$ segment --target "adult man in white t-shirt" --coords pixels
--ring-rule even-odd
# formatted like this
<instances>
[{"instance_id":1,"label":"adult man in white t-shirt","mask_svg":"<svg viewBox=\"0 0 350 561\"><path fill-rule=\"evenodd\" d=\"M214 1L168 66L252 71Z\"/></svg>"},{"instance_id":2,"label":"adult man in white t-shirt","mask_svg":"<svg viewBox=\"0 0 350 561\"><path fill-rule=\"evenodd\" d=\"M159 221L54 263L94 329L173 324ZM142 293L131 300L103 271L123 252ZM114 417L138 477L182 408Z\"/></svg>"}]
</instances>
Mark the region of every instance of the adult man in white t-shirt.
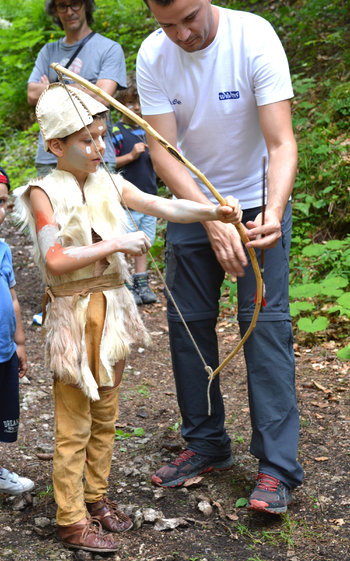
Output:
<instances>
[{"instance_id":1,"label":"adult man in white t-shirt","mask_svg":"<svg viewBox=\"0 0 350 561\"><path fill-rule=\"evenodd\" d=\"M252 14L212 6L210 0L145 0L161 28L146 39L140 49L137 61L137 77L143 118L173 145L179 145L185 157L201 170L224 197L231 194L240 199L251 247L265 250L266 305L259 316L257 325L245 345L252 433L251 451L259 460L258 482L249 499L248 508L275 513L285 512L291 499L291 490L301 483L303 470L296 460L299 426L295 392L293 342L288 300L288 262L291 233L291 195L297 166L297 149L291 122L290 99L293 95L287 60L279 39L268 22ZM255 279L237 232L233 226L215 223L189 226L169 223L167 235L167 283L207 363L214 369L219 364L215 330L221 286L225 272L238 276L238 319L242 336L248 328L254 308ZM172 304L168 302L169 335L178 400L183 420L182 434L187 442L187 449L172 462L157 471L151 480L159 486L178 486L189 478L206 471L227 469L233 465L230 442L224 427L224 407L217 377L211 387L212 415L207 412L207 374ZM176 197L205 202L214 199L207 189L150 137L149 146L155 170ZM268 160L266 204L264 225L261 216L264 156Z\"/></svg>"}]
</instances>

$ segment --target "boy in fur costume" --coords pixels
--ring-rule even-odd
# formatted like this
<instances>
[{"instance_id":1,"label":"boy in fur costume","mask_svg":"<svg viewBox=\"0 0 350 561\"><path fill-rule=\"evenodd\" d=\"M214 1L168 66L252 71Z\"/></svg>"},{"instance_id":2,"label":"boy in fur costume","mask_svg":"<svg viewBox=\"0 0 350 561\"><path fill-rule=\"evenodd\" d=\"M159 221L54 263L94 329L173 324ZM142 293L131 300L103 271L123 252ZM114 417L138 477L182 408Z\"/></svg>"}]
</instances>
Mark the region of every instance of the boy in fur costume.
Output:
<instances>
[{"instance_id":1,"label":"boy in fur costume","mask_svg":"<svg viewBox=\"0 0 350 561\"><path fill-rule=\"evenodd\" d=\"M147 343L148 336L139 315L132 295L122 280L128 277L124 254L135 256L144 254L150 246L150 240L143 231L127 233L121 199L130 208L175 222L218 220L225 222L238 222L242 215L237 201L230 197L226 206L205 205L185 200L167 200L144 193L118 175L109 176L100 166L101 160L97 150L103 155L106 130L106 107L83 91L57 83L49 86L39 99L35 110L46 148L58 157L57 168L47 176L30 181L21 197L27 222L30 226L34 242L35 259L41 270L46 287L46 352L49 365L54 374L55 428L55 446L53 466L53 480L59 536L66 546L98 552L117 551L115 533L130 530L133 522L106 496L118 411L118 393L125 361L132 343Z\"/></svg>"}]
</instances>

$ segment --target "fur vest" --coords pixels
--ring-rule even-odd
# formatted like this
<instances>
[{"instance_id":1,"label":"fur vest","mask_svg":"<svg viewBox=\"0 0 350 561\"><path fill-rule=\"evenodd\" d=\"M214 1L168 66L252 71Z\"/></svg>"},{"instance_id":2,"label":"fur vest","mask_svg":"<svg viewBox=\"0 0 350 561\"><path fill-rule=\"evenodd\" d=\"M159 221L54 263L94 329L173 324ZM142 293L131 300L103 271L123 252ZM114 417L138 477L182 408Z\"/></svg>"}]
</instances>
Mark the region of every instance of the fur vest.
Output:
<instances>
[{"instance_id":1,"label":"fur vest","mask_svg":"<svg viewBox=\"0 0 350 561\"><path fill-rule=\"evenodd\" d=\"M44 190L51 202L59 229L58 238L63 247L72 246L84 246L92 243L92 229L104 240L126 233L125 218L118 191L105 171L101 170L89 175L84 186L84 196L73 174L65 171L55 170L46 176L29 182L21 196L23 205L22 214L30 228L34 244L34 260L40 268L44 282L51 287L67 282L92 277L94 273L94 263L71 273L57 276L48 272L37 242L34 220L31 211L29 200L30 186L37 186ZM89 367L85 342L85 332L86 316L89 299L89 295L85 297L60 297L49 303L46 318L46 342L45 346L47 362L54 374L65 383L77 384L87 396L93 400L99 400L97 385ZM114 378L114 364L128 355L132 343L149 344L149 337L141 320L132 294L125 285L119 288L104 291L107 305L105 321L100 348L100 369L99 374L101 386L113 386ZM118 273L121 282L128 279L128 272L124 254L117 252L107 257L108 266L104 272L105 275ZM121 176L113 175L117 187L121 187Z\"/></svg>"}]
</instances>

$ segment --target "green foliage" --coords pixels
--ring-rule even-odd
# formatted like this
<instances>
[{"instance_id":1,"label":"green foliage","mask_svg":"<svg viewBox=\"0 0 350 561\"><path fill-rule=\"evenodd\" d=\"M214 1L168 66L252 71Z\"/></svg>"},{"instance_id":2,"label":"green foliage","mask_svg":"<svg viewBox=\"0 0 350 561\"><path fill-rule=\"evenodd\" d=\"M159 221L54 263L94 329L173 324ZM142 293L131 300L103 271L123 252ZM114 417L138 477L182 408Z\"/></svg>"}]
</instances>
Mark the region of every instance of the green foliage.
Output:
<instances>
[{"instance_id":1,"label":"green foliage","mask_svg":"<svg viewBox=\"0 0 350 561\"><path fill-rule=\"evenodd\" d=\"M299 254L294 254L291 276L290 297L290 308L292 317L297 320L298 329L310 334L312 339L315 333L325 332L330 323L334 323L334 317L340 318L336 322L339 339L348 335L348 320L350 316L350 295L348 291L350 263L350 235L343 240L330 240L322 244L318 243L306 245Z\"/></svg>"},{"instance_id":2,"label":"green foliage","mask_svg":"<svg viewBox=\"0 0 350 561\"><path fill-rule=\"evenodd\" d=\"M133 437L140 437L144 436L144 429L142 428L135 428L132 433L129 432L125 432L121 429L116 429L115 432L115 440L119 441L120 440L127 440Z\"/></svg>"},{"instance_id":3,"label":"green foliage","mask_svg":"<svg viewBox=\"0 0 350 561\"><path fill-rule=\"evenodd\" d=\"M24 131L16 130L9 136L0 137L0 157L1 165L6 169L11 181L11 187L15 188L25 184L31 177L36 177L37 173L35 167L34 162L39 126L35 122L29 129Z\"/></svg>"},{"instance_id":4,"label":"green foliage","mask_svg":"<svg viewBox=\"0 0 350 561\"><path fill-rule=\"evenodd\" d=\"M339 350L337 354L338 358L339 358L342 360L350 360L350 344L345 347Z\"/></svg>"},{"instance_id":5,"label":"green foliage","mask_svg":"<svg viewBox=\"0 0 350 561\"><path fill-rule=\"evenodd\" d=\"M226 277L223 282L221 289L221 298L220 303L221 309L227 308L231 310L237 306L237 282L233 281L229 278Z\"/></svg>"},{"instance_id":6,"label":"green foliage","mask_svg":"<svg viewBox=\"0 0 350 561\"><path fill-rule=\"evenodd\" d=\"M125 54L127 69L129 72L135 69L136 55L141 43L149 33L151 33L156 27L156 21L150 13L142 0L100 0L94 16L94 29L108 37L119 42L123 48Z\"/></svg>"},{"instance_id":7,"label":"green foliage","mask_svg":"<svg viewBox=\"0 0 350 561\"><path fill-rule=\"evenodd\" d=\"M51 21L46 15L43 9L43 2L39 0L29 0L19 3L13 0L9 0L0 4L0 16L11 22L11 26L6 29L2 29L0 35L0 79L1 83L0 106L0 122L3 133L14 128L24 128L29 125L32 118L32 112L28 107L26 95L27 81L33 67L38 52L43 44L59 37L63 33L57 29L53 29Z\"/></svg>"},{"instance_id":8,"label":"green foliage","mask_svg":"<svg viewBox=\"0 0 350 561\"><path fill-rule=\"evenodd\" d=\"M237 500L235 504L235 508L239 508L246 507L247 503L248 505L248 500L246 498L242 497Z\"/></svg>"}]
</instances>

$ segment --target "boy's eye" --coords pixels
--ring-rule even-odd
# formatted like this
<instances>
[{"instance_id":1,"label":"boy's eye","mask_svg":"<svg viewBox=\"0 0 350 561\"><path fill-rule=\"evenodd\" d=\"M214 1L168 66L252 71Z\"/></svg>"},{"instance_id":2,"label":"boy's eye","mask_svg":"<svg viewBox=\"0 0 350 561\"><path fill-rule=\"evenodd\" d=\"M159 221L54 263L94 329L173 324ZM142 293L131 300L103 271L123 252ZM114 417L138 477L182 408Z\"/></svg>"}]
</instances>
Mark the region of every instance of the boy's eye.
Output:
<instances>
[{"instance_id":1,"label":"boy's eye","mask_svg":"<svg viewBox=\"0 0 350 561\"><path fill-rule=\"evenodd\" d=\"M0 198L0 204L2 204L2 205L7 203L7 199L5 198Z\"/></svg>"}]
</instances>

